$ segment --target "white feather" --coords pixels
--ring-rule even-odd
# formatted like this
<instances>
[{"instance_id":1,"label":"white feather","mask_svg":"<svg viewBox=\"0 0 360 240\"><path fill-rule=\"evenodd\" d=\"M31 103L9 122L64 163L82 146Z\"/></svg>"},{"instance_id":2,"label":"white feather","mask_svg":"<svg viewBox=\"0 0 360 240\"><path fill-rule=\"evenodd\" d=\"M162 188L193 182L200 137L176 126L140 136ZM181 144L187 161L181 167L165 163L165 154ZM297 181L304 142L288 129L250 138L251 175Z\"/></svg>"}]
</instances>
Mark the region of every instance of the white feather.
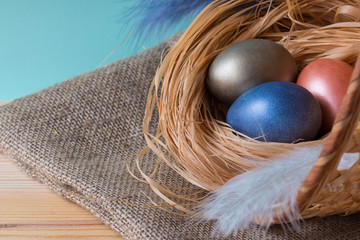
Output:
<instances>
[{"instance_id":1,"label":"white feather","mask_svg":"<svg viewBox=\"0 0 360 240\"><path fill-rule=\"evenodd\" d=\"M345 153L342 158L339 164L337 169L340 170L350 169L359 159L360 155L357 151L356 153Z\"/></svg>"},{"instance_id":2,"label":"white feather","mask_svg":"<svg viewBox=\"0 0 360 240\"><path fill-rule=\"evenodd\" d=\"M287 219L291 221L299 219L300 215L296 205L296 199L297 193L302 184L312 167L316 162L321 150L322 146L308 147L297 148L290 153L279 157L263 164L258 168L236 176L220 187L201 205L199 213L207 220L216 220L216 225L214 233L219 233L227 236L231 234L235 234L241 229L247 228L252 225L251 220L256 218L259 224L268 228L275 215L279 214L284 212Z\"/></svg>"}]
</instances>

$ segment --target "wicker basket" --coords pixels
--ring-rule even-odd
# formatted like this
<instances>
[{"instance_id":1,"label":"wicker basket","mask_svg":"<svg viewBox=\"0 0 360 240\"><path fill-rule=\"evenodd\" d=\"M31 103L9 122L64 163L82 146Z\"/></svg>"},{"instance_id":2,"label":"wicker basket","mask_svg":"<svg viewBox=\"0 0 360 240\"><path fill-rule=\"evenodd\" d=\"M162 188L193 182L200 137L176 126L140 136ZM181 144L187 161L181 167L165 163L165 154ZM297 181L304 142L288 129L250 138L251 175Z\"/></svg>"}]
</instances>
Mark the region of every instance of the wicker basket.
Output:
<instances>
[{"instance_id":1,"label":"wicker basket","mask_svg":"<svg viewBox=\"0 0 360 240\"><path fill-rule=\"evenodd\" d=\"M294 57L300 69L313 60L324 57L336 58L354 64L360 51L360 6L357 0L338 1L330 0L297 0L261 1L258 5L251 7L246 0L227 1L215 1L199 15L166 56L156 75L152 91L161 90L159 106L160 123L157 138L163 137L166 144L157 147L152 140L152 147L160 157L189 181L205 189L212 191L234 176L255 167L244 163L243 158L251 158L259 161L291 151L295 146L303 146L324 144L321 155L300 189L298 196L298 204L303 218L318 216L322 217L334 214L349 214L360 211L360 160L349 169L338 171L337 167L344 152L360 152L360 126L358 122L360 111L360 61L358 61L349 87L330 134L321 140L292 144L259 142L242 136L235 136L230 128L224 122L224 106L220 106L207 92L204 84L209 64L223 49L238 41L253 38L263 38L275 41L287 48ZM148 103L147 116L151 114L157 101L155 93ZM170 161L163 152L169 151L175 161ZM145 131L149 130L145 123Z\"/></svg>"}]
</instances>

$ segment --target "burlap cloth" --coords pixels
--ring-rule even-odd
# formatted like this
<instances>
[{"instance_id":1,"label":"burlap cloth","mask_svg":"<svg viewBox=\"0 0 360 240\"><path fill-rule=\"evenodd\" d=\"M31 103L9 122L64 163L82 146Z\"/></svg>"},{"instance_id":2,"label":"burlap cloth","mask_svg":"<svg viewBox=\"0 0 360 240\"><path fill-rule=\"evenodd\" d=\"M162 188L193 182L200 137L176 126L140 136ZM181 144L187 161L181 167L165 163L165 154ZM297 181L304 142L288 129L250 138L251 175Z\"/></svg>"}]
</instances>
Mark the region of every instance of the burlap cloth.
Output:
<instances>
[{"instance_id":1,"label":"burlap cloth","mask_svg":"<svg viewBox=\"0 0 360 240\"><path fill-rule=\"evenodd\" d=\"M168 213L160 209L138 207L152 205L148 197L161 203L158 198L147 185L133 178L126 169L126 161L145 146L142 133L142 123L148 88L161 59L162 51L173 43L174 39L127 59L121 60L102 68L79 76L18 100L14 101L0 109L0 145L7 154L13 157L21 168L37 179L45 183L57 193L83 206L127 239L211 239L212 223L190 224L186 218ZM322 219L312 219L302 223L300 233L285 231L281 226L274 226L267 233L261 230L246 231L235 239L360 239L360 213L345 217L335 216ZM165 184L180 187L189 187L189 184L166 166L162 166L155 177ZM152 171L157 159L151 154L147 154L141 164L145 172ZM136 171L134 162L130 162L130 168ZM128 203L139 205L135 206Z\"/></svg>"}]
</instances>

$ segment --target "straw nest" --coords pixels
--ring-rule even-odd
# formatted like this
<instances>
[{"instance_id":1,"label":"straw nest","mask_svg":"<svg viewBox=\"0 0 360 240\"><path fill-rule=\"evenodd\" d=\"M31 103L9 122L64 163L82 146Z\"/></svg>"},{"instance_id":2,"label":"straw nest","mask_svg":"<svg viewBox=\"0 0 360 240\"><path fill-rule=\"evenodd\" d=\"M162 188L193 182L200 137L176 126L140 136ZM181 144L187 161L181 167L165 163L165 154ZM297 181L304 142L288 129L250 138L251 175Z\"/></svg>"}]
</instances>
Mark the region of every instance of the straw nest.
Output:
<instances>
[{"instance_id":1,"label":"straw nest","mask_svg":"<svg viewBox=\"0 0 360 240\"><path fill-rule=\"evenodd\" d=\"M296 146L315 145L327 142L327 137L319 140L293 144L281 143L260 142L241 135L234 135L232 130L224 121L226 109L215 101L208 93L205 86L208 68L213 59L225 48L239 41L254 38L261 38L275 41L285 47L294 57L300 70L310 62L320 58L330 58L342 60L353 65L360 50L360 5L358 0L297 0L259 1L255 5L246 0L222 0L214 2L201 12L164 58L150 88L143 128L148 146L139 156L138 161L150 149L157 154L160 159L165 162L190 182L204 189L212 191L233 177L255 167L256 161L265 161L269 158L291 151ZM357 211L359 204L355 207L344 197L336 200L336 204L351 205L351 210L336 210L330 206L319 214L320 208L325 207L312 203L311 208L316 209L316 214L308 208L302 212L305 217ZM171 190L155 182L151 177L141 172L143 176L157 193L170 204L175 204L171 197L177 196ZM337 187L352 178L352 182L360 181L360 177L354 178L354 168L348 171L330 173L332 180L337 180ZM158 108L159 119L158 130L155 135L149 133L150 121ZM360 139L359 128L353 136L351 143L346 143L346 150L359 151L359 144L353 141ZM317 193L317 202L321 198L337 198L330 194L338 190L330 189L320 197ZM191 202L201 201L201 198L182 198ZM189 212L185 207L179 206L178 209ZM359 167L357 163L356 174L360 175Z\"/></svg>"}]
</instances>

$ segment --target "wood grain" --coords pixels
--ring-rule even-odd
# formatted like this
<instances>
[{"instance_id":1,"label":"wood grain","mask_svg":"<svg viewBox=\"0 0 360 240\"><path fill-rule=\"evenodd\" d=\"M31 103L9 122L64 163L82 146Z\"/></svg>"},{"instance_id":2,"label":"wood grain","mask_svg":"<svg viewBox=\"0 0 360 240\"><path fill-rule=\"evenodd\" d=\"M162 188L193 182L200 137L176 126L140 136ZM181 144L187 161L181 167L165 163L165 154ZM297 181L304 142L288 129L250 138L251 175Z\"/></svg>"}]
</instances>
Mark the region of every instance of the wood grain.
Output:
<instances>
[{"instance_id":1,"label":"wood grain","mask_svg":"<svg viewBox=\"0 0 360 240\"><path fill-rule=\"evenodd\" d=\"M123 239L117 232L104 225L100 220L81 207L61 197L52 191L46 186L30 178L24 173L13 163L11 159L0 152L0 240L10 240L14 239L18 240L59 239L91 239L118 240Z\"/></svg>"}]
</instances>

